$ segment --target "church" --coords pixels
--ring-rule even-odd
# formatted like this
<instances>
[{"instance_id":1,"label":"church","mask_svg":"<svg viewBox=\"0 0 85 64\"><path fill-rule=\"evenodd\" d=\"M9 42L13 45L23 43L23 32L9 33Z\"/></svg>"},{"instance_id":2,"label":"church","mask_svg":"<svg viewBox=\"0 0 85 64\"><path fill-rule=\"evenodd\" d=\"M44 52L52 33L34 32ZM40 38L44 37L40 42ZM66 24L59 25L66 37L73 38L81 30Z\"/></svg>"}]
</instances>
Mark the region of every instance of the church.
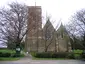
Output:
<instances>
[{"instance_id":1,"label":"church","mask_svg":"<svg viewBox=\"0 0 85 64\"><path fill-rule=\"evenodd\" d=\"M46 23L42 29L42 11L41 6L29 6L28 9L28 15L29 13L28 20L28 25L27 23L28 27L28 31L26 35L25 44L25 48L27 52L70 52L71 50L71 45L69 36L65 28L62 23L61 23L59 27L56 27L59 29L56 30L53 26L50 20L50 18L48 18L46 19Z\"/></svg>"}]
</instances>

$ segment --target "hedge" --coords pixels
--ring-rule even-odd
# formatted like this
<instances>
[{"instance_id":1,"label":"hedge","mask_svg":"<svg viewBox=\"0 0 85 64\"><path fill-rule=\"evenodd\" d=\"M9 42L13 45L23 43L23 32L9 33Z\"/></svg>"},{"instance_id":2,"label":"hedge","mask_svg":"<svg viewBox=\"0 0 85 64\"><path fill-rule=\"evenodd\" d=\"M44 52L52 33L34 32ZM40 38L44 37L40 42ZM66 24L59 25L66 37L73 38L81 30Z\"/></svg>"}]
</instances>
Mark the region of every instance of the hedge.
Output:
<instances>
[{"instance_id":1,"label":"hedge","mask_svg":"<svg viewBox=\"0 0 85 64\"><path fill-rule=\"evenodd\" d=\"M11 53L4 53L0 52L0 57L11 57Z\"/></svg>"},{"instance_id":2,"label":"hedge","mask_svg":"<svg viewBox=\"0 0 85 64\"><path fill-rule=\"evenodd\" d=\"M52 53L51 52L49 53L50 52L45 52L39 53L33 52L35 53L31 53L33 57L40 58L69 58L74 59L74 54L73 53L65 52Z\"/></svg>"}]
</instances>

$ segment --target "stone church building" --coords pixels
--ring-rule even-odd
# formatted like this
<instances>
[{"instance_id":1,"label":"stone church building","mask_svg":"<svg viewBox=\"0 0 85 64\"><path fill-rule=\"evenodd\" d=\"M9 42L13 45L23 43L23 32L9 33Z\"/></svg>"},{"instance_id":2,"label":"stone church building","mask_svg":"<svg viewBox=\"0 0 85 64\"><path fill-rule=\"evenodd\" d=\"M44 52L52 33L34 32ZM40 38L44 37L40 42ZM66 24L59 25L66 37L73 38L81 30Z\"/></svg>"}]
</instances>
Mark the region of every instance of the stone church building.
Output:
<instances>
[{"instance_id":1,"label":"stone church building","mask_svg":"<svg viewBox=\"0 0 85 64\"><path fill-rule=\"evenodd\" d=\"M69 36L65 28L62 24L62 22L58 28L57 26L58 29L57 30L53 27L52 22L51 24L49 17L46 21L46 23L42 29L42 11L41 6L29 6L28 9L29 7L28 11L29 9L28 14L29 14L28 19L28 31L26 35L26 41L25 39L26 42L25 43L26 51L30 52L34 51L32 52L51 52L49 51L54 52L70 52L71 50L71 44L69 38Z\"/></svg>"}]
</instances>

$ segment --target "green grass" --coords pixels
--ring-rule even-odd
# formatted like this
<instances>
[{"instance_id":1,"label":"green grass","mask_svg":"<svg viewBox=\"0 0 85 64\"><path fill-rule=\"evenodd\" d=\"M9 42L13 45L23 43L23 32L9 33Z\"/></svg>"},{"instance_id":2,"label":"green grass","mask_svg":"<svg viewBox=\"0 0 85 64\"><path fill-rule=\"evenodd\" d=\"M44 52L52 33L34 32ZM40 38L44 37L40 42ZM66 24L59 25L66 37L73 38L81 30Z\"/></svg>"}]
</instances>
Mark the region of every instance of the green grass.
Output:
<instances>
[{"instance_id":1,"label":"green grass","mask_svg":"<svg viewBox=\"0 0 85 64\"><path fill-rule=\"evenodd\" d=\"M15 58L9 57L11 58L0 57L0 61L13 61L21 59L19 58Z\"/></svg>"},{"instance_id":2,"label":"green grass","mask_svg":"<svg viewBox=\"0 0 85 64\"><path fill-rule=\"evenodd\" d=\"M5 53L10 53L8 52L12 53L15 53L15 50L3 49L1 49L0 52Z\"/></svg>"},{"instance_id":3,"label":"green grass","mask_svg":"<svg viewBox=\"0 0 85 64\"><path fill-rule=\"evenodd\" d=\"M24 55L22 53L20 57L0 57L0 61L12 61L19 60L19 59L24 57Z\"/></svg>"}]
</instances>

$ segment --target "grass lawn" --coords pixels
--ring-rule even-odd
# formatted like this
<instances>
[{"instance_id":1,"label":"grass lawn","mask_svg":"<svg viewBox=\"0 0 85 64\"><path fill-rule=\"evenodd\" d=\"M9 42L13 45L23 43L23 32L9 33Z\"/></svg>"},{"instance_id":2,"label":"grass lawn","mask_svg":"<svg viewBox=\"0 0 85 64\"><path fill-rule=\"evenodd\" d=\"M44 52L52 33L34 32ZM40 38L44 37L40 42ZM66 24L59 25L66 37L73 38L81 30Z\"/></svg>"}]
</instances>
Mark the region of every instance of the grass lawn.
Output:
<instances>
[{"instance_id":1,"label":"grass lawn","mask_svg":"<svg viewBox=\"0 0 85 64\"><path fill-rule=\"evenodd\" d=\"M12 53L15 53L15 50L4 49L0 49L0 52L5 53L10 53L8 52Z\"/></svg>"},{"instance_id":2,"label":"grass lawn","mask_svg":"<svg viewBox=\"0 0 85 64\"><path fill-rule=\"evenodd\" d=\"M0 61L10 61L19 60L21 58L14 58L10 57L8 58L4 57L0 57Z\"/></svg>"}]
</instances>

